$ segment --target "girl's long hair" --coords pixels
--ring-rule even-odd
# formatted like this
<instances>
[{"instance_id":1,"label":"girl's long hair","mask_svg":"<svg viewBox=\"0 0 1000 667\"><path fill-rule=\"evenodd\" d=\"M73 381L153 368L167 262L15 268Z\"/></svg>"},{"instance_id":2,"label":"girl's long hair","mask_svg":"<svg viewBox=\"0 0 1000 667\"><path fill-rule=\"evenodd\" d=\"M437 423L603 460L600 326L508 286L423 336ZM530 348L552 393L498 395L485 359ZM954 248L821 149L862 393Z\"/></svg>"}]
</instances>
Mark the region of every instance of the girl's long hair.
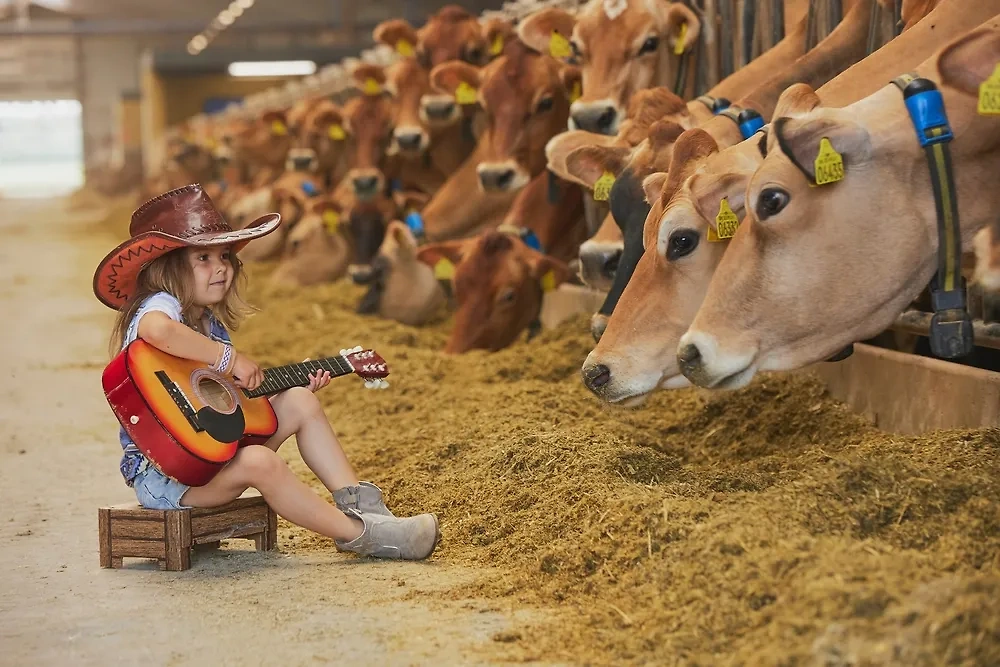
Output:
<instances>
[{"instance_id":1,"label":"girl's long hair","mask_svg":"<svg viewBox=\"0 0 1000 667\"><path fill-rule=\"evenodd\" d=\"M109 353L112 358L120 352L130 323L143 302L154 293L165 291L177 298L181 305L184 323L197 328L196 315L198 309L193 302L192 270L186 254L186 248L179 248L154 260L141 270L137 277L135 292L119 311L109 342ZM246 281L241 262L235 253L230 252L230 259L233 269L233 281L223 300L210 308L213 314L230 332L237 330L244 317L254 310L240 297L240 288L244 286Z\"/></svg>"}]
</instances>

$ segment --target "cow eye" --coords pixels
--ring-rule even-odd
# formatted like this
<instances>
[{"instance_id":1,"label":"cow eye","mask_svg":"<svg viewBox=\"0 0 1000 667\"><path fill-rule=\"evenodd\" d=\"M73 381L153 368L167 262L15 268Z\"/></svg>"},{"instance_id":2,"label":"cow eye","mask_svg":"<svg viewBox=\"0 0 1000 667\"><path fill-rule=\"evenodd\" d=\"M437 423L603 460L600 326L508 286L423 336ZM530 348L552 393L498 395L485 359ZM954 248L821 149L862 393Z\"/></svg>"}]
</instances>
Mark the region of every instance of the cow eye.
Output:
<instances>
[{"instance_id":1,"label":"cow eye","mask_svg":"<svg viewBox=\"0 0 1000 667\"><path fill-rule=\"evenodd\" d=\"M759 220L764 220L771 216L775 215L785 208L790 200L789 194L783 190L776 188L766 188L760 194L757 202L756 211Z\"/></svg>"},{"instance_id":2,"label":"cow eye","mask_svg":"<svg viewBox=\"0 0 1000 667\"><path fill-rule=\"evenodd\" d=\"M542 113L550 111L553 107L554 102L552 96L545 96L538 101L536 108L536 113Z\"/></svg>"},{"instance_id":3,"label":"cow eye","mask_svg":"<svg viewBox=\"0 0 1000 667\"><path fill-rule=\"evenodd\" d=\"M418 48L416 55L416 59L419 65L425 69L430 69L431 65L430 58L426 50L422 48Z\"/></svg>"},{"instance_id":4,"label":"cow eye","mask_svg":"<svg viewBox=\"0 0 1000 667\"><path fill-rule=\"evenodd\" d=\"M468 46L464 49L465 53L464 60L471 64L477 65L481 63L483 56L483 49L479 46Z\"/></svg>"},{"instance_id":5,"label":"cow eye","mask_svg":"<svg viewBox=\"0 0 1000 667\"><path fill-rule=\"evenodd\" d=\"M667 255L668 261L674 261L691 253L697 247L699 239L699 235L696 231L688 229L679 229L672 232L668 240Z\"/></svg>"},{"instance_id":6,"label":"cow eye","mask_svg":"<svg viewBox=\"0 0 1000 667\"><path fill-rule=\"evenodd\" d=\"M649 36L643 43L638 52L639 56L654 52L658 49L659 43L659 36Z\"/></svg>"},{"instance_id":7,"label":"cow eye","mask_svg":"<svg viewBox=\"0 0 1000 667\"><path fill-rule=\"evenodd\" d=\"M498 301L502 304L509 304L513 302L516 296L516 292L511 288L506 288L502 291L501 291L498 297Z\"/></svg>"}]
</instances>

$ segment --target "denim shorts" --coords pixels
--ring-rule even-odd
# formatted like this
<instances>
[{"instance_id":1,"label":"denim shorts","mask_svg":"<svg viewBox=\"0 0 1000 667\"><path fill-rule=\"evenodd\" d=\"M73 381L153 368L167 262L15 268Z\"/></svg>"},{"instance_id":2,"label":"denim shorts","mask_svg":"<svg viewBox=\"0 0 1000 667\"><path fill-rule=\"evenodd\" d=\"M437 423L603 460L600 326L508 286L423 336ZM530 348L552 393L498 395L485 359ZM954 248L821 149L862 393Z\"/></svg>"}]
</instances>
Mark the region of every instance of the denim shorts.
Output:
<instances>
[{"instance_id":1,"label":"denim shorts","mask_svg":"<svg viewBox=\"0 0 1000 667\"><path fill-rule=\"evenodd\" d=\"M186 509L189 507L180 504L181 498L190 487L166 476L150 465L134 478L133 486L139 503L146 509L163 510Z\"/></svg>"}]
</instances>

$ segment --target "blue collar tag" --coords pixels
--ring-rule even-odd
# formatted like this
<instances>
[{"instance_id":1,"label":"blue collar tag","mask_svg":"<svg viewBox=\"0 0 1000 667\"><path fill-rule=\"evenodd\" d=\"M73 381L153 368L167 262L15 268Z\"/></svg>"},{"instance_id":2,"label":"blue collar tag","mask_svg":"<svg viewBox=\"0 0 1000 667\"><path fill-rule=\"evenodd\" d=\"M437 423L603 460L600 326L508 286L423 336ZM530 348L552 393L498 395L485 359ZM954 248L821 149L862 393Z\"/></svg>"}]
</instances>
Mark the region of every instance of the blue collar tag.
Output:
<instances>
[{"instance_id":1,"label":"blue collar tag","mask_svg":"<svg viewBox=\"0 0 1000 667\"><path fill-rule=\"evenodd\" d=\"M313 183L309 181L304 181L301 188L304 194L308 197L312 197L317 195L318 191L316 187Z\"/></svg>"},{"instance_id":2,"label":"blue collar tag","mask_svg":"<svg viewBox=\"0 0 1000 667\"><path fill-rule=\"evenodd\" d=\"M416 211L412 211L405 216L404 221L407 226L415 236L420 237L424 235L424 225L421 214Z\"/></svg>"},{"instance_id":3,"label":"blue collar tag","mask_svg":"<svg viewBox=\"0 0 1000 667\"><path fill-rule=\"evenodd\" d=\"M930 145L950 141L954 138L945 110L942 94L931 81L924 79L916 79L904 88L904 101L912 122L915 128L920 145L925 148Z\"/></svg>"},{"instance_id":4,"label":"blue collar tag","mask_svg":"<svg viewBox=\"0 0 1000 667\"><path fill-rule=\"evenodd\" d=\"M520 236L523 242L530 248L538 252L544 252L539 239L533 230L526 228L522 228L520 232Z\"/></svg>"},{"instance_id":5,"label":"blue collar tag","mask_svg":"<svg viewBox=\"0 0 1000 667\"><path fill-rule=\"evenodd\" d=\"M752 136L766 124L760 114L755 111L750 109L746 109L740 114L738 123L742 136L744 140L748 139Z\"/></svg>"}]
</instances>

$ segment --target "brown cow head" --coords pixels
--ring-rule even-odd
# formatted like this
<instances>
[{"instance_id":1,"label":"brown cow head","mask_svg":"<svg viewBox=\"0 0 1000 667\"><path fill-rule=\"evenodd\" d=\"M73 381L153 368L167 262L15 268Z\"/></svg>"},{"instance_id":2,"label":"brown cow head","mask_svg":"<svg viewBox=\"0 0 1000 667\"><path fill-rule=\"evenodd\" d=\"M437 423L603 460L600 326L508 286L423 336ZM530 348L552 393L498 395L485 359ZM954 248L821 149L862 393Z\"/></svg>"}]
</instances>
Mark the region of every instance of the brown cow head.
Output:
<instances>
[{"instance_id":1,"label":"brown cow head","mask_svg":"<svg viewBox=\"0 0 1000 667\"><path fill-rule=\"evenodd\" d=\"M394 149L405 156L418 156L428 149L431 139L427 124L421 114L421 98L430 91L430 81L428 72L413 59L400 59L387 70L388 89L394 97L393 135Z\"/></svg>"},{"instance_id":2,"label":"brown cow head","mask_svg":"<svg viewBox=\"0 0 1000 667\"><path fill-rule=\"evenodd\" d=\"M586 5L576 17L559 8L549 8L531 15L518 26L518 33L523 41L538 50L565 58L572 57L580 66L582 73L582 97L572 104L570 127L611 135L616 134L630 98L636 91L664 83L663 79L678 57L677 51L689 51L696 45L701 23L691 9L681 3L662 0L597 0Z\"/></svg>"},{"instance_id":3,"label":"brown cow head","mask_svg":"<svg viewBox=\"0 0 1000 667\"><path fill-rule=\"evenodd\" d=\"M235 126L228 140L236 157L244 160L252 166L283 170L292 142L292 134L289 129L287 113L283 110L270 110L248 123Z\"/></svg>"},{"instance_id":4,"label":"brown cow head","mask_svg":"<svg viewBox=\"0 0 1000 667\"><path fill-rule=\"evenodd\" d=\"M483 68L457 62L446 63L435 68L431 73L431 86L457 96L462 91L473 90L486 114L486 129L480 140L484 150L477 168L481 188L488 192L510 192L520 189L545 168L544 145L564 127L569 108L569 97L575 70L564 66L551 57L537 53L516 40L506 45L502 56Z\"/></svg>"},{"instance_id":5,"label":"brown cow head","mask_svg":"<svg viewBox=\"0 0 1000 667\"><path fill-rule=\"evenodd\" d=\"M296 226L288 233L280 263L270 278L271 288L300 286L334 281L344 276L353 253L352 243L345 225L340 224L344 218L344 210L338 201L330 195L325 195L309 202L306 211Z\"/></svg>"},{"instance_id":6,"label":"brown cow head","mask_svg":"<svg viewBox=\"0 0 1000 667\"><path fill-rule=\"evenodd\" d=\"M286 166L287 171L328 172L336 169L345 152L347 140L343 116L339 107L329 100L320 100L299 117L290 121L290 130L293 135L292 147L289 151Z\"/></svg>"},{"instance_id":7,"label":"brown cow head","mask_svg":"<svg viewBox=\"0 0 1000 667\"><path fill-rule=\"evenodd\" d=\"M385 71L380 67L366 63L357 66L352 73L355 85L362 93L346 102L343 108L344 129L350 137L346 149L349 168L345 178L353 186L354 195L361 201L372 200L385 189L386 182L381 167L391 138L392 122L392 102L385 89L386 81Z\"/></svg>"},{"instance_id":8,"label":"brown cow head","mask_svg":"<svg viewBox=\"0 0 1000 667\"><path fill-rule=\"evenodd\" d=\"M538 316L541 310L543 293L570 279L571 272L564 262L532 250L515 235L492 230L472 239L431 244L419 249L418 258L441 273L441 262L450 263L454 270L453 284L456 303L455 324L445 350L449 353L461 353L474 349L499 350L511 344Z\"/></svg>"}]
</instances>

